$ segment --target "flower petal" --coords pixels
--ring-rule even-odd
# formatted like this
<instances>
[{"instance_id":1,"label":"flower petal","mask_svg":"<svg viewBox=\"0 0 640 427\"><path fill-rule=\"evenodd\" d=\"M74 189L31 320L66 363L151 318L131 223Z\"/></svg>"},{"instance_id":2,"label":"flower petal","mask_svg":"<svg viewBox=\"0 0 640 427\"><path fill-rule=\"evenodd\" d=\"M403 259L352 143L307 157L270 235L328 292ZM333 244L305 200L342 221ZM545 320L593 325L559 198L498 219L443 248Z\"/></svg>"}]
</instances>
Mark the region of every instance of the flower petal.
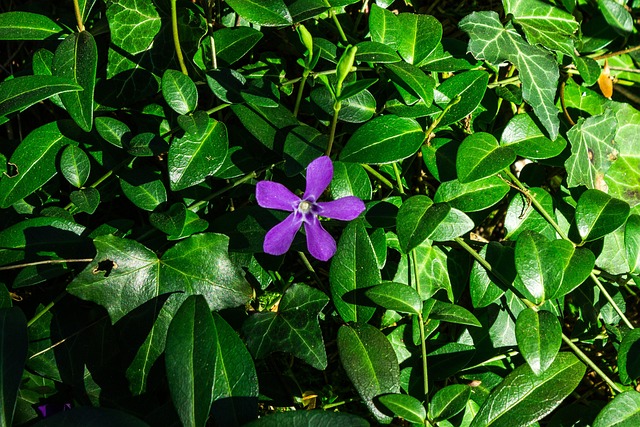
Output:
<instances>
[{"instance_id":1,"label":"flower petal","mask_svg":"<svg viewBox=\"0 0 640 427\"><path fill-rule=\"evenodd\" d=\"M316 216L310 221L304 223L305 230L307 238L307 247L310 254L317 259L321 261L327 261L336 253L336 243L332 236L324 229L317 218Z\"/></svg>"},{"instance_id":2,"label":"flower petal","mask_svg":"<svg viewBox=\"0 0 640 427\"><path fill-rule=\"evenodd\" d=\"M317 203L318 209L318 215L333 219L348 221L355 219L365 210L364 202L360 199L354 196L347 196L334 201L324 202Z\"/></svg>"},{"instance_id":3,"label":"flower petal","mask_svg":"<svg viewBox=\"0 0 640 427\"><path fill-rule=\"evenodd\" d=\"M314 160L308 165L306 173L306 190L302 199L314 202L319 198L331 182L333 175L333 165L331 159L327 156L323 156Z\"/></svg>"},{"instance_id":4,"label":"flower petal","mask_svg":"<svg viewBox=\"0 0 640 427\"><path fill-rule=\"evenodd\" d=\"M287 252L291 245L296 234L300 227L302 221L300 215L296 215L296 213L293 213L284 220L269 230L264 239L263 248L264 252L273 255L281 255Z\"/></svg>"},{"instance_id":5,"label":"flower petal","mask_svg":"<svg viewBox=\"0 0 640 427\"><path fill-rule=\"evenodd\" d=\"M300 200L300 198L294 194L283 185L279 183L270 181L259 181L256 186L256 196L258 204L262 207L287 211L293 211Z\"/></svg>"}]
</instances>

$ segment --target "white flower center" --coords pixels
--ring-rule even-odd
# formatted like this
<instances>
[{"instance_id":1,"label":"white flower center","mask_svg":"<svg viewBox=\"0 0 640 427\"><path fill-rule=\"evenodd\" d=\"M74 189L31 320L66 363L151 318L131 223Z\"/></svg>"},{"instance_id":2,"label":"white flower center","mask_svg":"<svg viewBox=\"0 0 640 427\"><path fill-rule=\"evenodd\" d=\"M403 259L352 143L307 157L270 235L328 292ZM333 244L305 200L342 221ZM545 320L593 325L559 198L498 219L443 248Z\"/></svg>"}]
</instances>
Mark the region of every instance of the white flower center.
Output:
<instances>
[{"instance_id":1,"label":"white flower center","mask_svg":"<svg viewBox=\"0 0 640 427\"><path fill-rule=\"evenodd\" d=\"M304 200L302 201L301 201L298 207L299 211L303 213L306 213L310 211L312 206L313 205L309 202L305 200Z\"/></svg>"}]
</instances>

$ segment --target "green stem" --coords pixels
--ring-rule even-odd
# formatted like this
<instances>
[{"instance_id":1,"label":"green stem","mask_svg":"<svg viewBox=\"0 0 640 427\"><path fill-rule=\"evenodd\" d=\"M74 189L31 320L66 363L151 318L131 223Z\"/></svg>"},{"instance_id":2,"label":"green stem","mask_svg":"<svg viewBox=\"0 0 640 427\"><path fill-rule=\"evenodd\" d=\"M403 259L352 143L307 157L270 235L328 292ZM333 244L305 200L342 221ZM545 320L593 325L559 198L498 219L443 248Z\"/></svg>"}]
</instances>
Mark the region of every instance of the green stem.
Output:
<instances>
[{"instance_id":1,"label":"green stem","mask_svg":"<svg viewBox=\"0 0 640 427\"><path fill-rule=\"evenodd\" d=\"M330 13L331 17L339 33L341 40L346 44L348 43L348 39L342 28L342 27L336 15L333 10L331 8Z\"/></svg>"},{"instance_id":2,"label":"green stem","mask_svg":"<svg viewBox=\"0 0 640 427\"><path fill-rule=\"evenodd\" d=\"M190 205L188 208L189 209L194 212L202 205L215 198L240 185L258 177L259 173L257 171L253 171L241 178L229 184L220 190L211 194L203 199Z\"/></svg>"},{"instance_id":3,"label":"green stem","mask_svg":"<svg viewBox=\"0 0 640 427\"><path fill-rule=\"evenodd\" d=\"M361 164L362 167L372 175L375 177L385 185L391 189L395 188L393 184L386 178L377 171L367 164Z\"/></svg>"},{"instance_id":4,"label":"green stem","mask_svg":"<svg viewBox=\"0 0 640 427\"><path fill-rule=\"evenodd\" d=\"M311 71L305 69L303 73L297 94L293 112L294 117L297 117L305 85L310 72Z\"/></svg>"},{"instance_id":5,"label":"green stem","mask_svg":"<svg viewBox=\"0 0 640 427\"><path fill-rule=\"evenodd\" d=\"M597 287L599 288L601 292L612 306L625 323L629 329L634 329L634 327L605 288L593 271L590 274L591 279L595 282Z\"/></svg>"},{"instance_id":6,"label":"green stem","mask_svg":"<svg viewBox=\"0 0 640 427\"><path fill-rule=\"evenodd\" d=\"M431 124L425 132L425 137L424 142L427 143L431 134L441 121L449 110L455 105L460 102L461 98L460 95L456 95L447 105L443 110Z\"/></svg>"},{"instance_id":7,"label":"green stem","mask_svg":"<svg viewBox=\"0 0 640 427\"><path fill-rule=\"evenodd\" d=\"M335 136L339 112L341 108L341 103L342 102L338 101L334 103L333 109L334 107L334 112L331 123L329 138L326 154L328 156L330 156Z\"/></svg>"},{"instance_id":8,"label":"green stem","mask_svg":"<svg viewBox=\"0 0 640 427\"><path fill-rule=\"evenodd\" d=\"M85 28L82 20L82 16L79 5L79 1L77 0L73 0L74 8L74 12L78 27L78 30L81 32L85 30Z\"/></svg>"},{"instance_id":9,"label":"green stem","mask_svg":"<svg viewBox=\"0 0 640 427\"><path fill-rule=\"evenodd\" d=\"M354 23L353 29L353 33L356 33L362 18L365 15L363 11L365 8L366 10L369 0L364 0Z\"/></svg>"},{"instance_id":10,"label":"green stem","mask_svg":"<svg viewBox=\"0 0 640 427\"><path fill-rule=\"evenodd\" d=\"M89 186L91 188L96 188L100 184L111 176L115 172L132 161L128 158L119 163L114 167L103 175ZM69 210L75 205L71 202L64 207L65 210Z\"/></svg>"},{"instance_id":11,"label":"green stem","mask_svg":"<svg viewBox=\"0 0 640 427\"><path fill-rule=\"evenodd\" d=\"M396 163L395 162L391 164L393 167L396 180L400 194L404 195L405 194L402 182L402 178L400 172L400 171Z\"/></svg>"},{"instance_id":12,"label":"green stem","mask_svg":"<svg viewBox=\"0 0 640 427\"><path fill-rule=\"evenodd\" d=\"M419 328L420 332L422 362L423 376L424 398L426 406L428 407L428 395L429 391L427 363L426 340L426 336L424 326L424 321L422 313L418 313ZM414 278L415 286L417 293L421 296L421 290L418 272L417 269L417 259L415 250L411 250L411 260Z\"/></svg>"},{"instance_id":13,"label":"green stem","mask_svg":"<svg viewBox=\"0 0 640 427\"><path fill-rule=\"evenodd\" d=\"M184 60L180 44L178 29L177 12L177 0L171 0L171 10L172 32L175 50L182 73L188 76L188 72Z\"/></svg>"},{"instance_id":14,"label":"green stem","mask_svg":"<svg viewBox=\"0 0 640 427\"><path fill-rule=\"evenodd\" d=\"M58 295L55 299L46 306L31 319L27 322L27 327L31 326L41 317L52 309L56 303L57 303L68 294L65 290L62 293Z\"/></svg>"},{"instance_id":15,"label":"green stem","mask_svg":"<svg viewBox=\"0 0 640 427\"><path fill-rule=\"evenodd\" d=\"M302 262L305 266L308 271L310 272L317 284L319 288L326 292L328 291L324 285L322 281L313 267L304 253L299 251L298 254Z\"/></svg>"},{"instance_id":16,"label":"green stem","mask_svg":"<svg viewBox=\"0 0 640 427\"><path fill-rule=\"evenodd\" d=\"M515 83L520 81L519 76L512 76L514 77L509 77L499 81L492 83L490 83L486 86L489 88L494 88L500 86L507 85L505 84Z\"/></svg>"},{"instance_id":17,"label":"green stem","mask_svg":"<svg viewBox=\"0 0 640 427\"><path fill-rule=\"evenodd\" d=\"M214 107L206 111L207 115L211 115L221 110L230 106L232 105L230 104L221 104L221 105Z\"/></svg>"},{"instance_id":18,"label":"green stem","mask_svg":"<svg viewBox=\"0 0 640 427\"><path fill-rule=\"evenodd\" d=\"M81 263L90 262L94 259L53 259L49 260L46 260L26 263L10 265L8 266L4 266L0 267L0 271L7 270L23 268L31 266L52 264L65 263Z\"/></svg>"},{"instance_id":19,"label":"green stem","mask_svg":"<svg viewBox=\"0 0 640 427\"><path fill-rule=\"evenodd\" d=\"M617 386L597 365L572 342L566 335L562 334L562 339L571 349L576 355L580 359L586 364L595 372L617 393L621 393L624 391Z\"/></svg>"}]
</instances>

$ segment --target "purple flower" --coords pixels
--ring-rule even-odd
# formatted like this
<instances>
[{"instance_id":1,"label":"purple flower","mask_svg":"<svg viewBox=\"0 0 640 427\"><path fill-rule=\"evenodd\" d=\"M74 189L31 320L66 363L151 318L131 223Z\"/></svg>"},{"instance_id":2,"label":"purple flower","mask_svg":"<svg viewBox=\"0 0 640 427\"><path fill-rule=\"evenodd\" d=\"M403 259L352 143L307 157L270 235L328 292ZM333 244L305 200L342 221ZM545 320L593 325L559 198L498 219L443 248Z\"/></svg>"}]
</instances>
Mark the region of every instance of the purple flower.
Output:
<instances>
[{"instance_id":1,"label":"purple flower","mask_svg":"<svg viewBox=\"0 0 640 427\"><path fill-rule=\"evenodd\" d=\"M365 209L364 202L355 196L349 196L328 202L316 202L331 182L333 175L333 165L329 157L323 156L316 159L309 164L306 175L307 181L306 188L302 199L294 194L281 184L269 181L261 181L257 183L256 192L257 201L261 207L292 212L288 217L269 231L265 237L263 248L266 253L274 255L281 255L287 252L299 228L304 224L307 241L308 252L317 259L323 261L329 260L336 253L336 243L332 236L323 228L317 216L347 221L357 218Z\"/></svg>"},{"instance_id":2,"label":"purple flower","mask_svg":"<svg viewBox=\"0 0 640 427\"><path fill-rule=\"evenodd\" d=\"M45 404L39 405L36 409L40 415L44 418L49 417L59 412L71 410L71 403L47 403Z\"/></svg>"}]
</instances>

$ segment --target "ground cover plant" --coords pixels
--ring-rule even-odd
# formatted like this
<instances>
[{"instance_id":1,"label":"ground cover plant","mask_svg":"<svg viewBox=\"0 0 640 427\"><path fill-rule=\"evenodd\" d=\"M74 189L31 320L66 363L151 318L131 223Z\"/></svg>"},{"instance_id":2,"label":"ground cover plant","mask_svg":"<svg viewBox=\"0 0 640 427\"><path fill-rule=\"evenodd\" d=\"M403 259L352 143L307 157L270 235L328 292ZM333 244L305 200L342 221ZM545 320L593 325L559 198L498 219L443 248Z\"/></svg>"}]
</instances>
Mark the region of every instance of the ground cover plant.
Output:
<instances>
[{"instance_id":1,"label":"ground cover plant","mask_svg":"<svg viewBox=\"0 0 640 427\"><path fill-rule=\"evenodd\" d=\"M640 275L640 98L639 0L394 1L386 0L83 0L26 1L0 0L0 169L0 426L23 425L185 426L365 425L484 426L640 426L640 335L637 328Z\"/></svg>"}]
</instances>

